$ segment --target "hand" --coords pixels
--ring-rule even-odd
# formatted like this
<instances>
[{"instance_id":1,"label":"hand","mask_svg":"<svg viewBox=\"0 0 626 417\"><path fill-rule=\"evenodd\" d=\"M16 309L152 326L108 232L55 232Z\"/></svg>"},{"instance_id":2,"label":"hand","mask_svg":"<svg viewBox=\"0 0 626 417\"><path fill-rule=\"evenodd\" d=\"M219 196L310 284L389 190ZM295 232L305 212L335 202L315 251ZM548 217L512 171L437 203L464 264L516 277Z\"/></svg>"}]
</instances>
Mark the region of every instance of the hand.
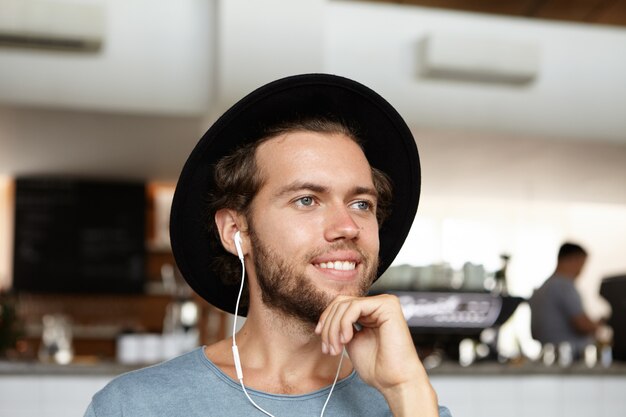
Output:
<instances>
[{"instance_id":1,"label":"hand","mask_svg":"<svg viewBox=\"0 0 626 417\"><path fill-rule=\"evenodd\" d=\"M419 409L422 416L438 416L437 399L415 349L398 298L391 295L380 295L371 297L355 297L339 296L333 300L321 316L315 331L322 338L322 352L334 355L340 354L345 347L359 376L368 384L379 390L385 397L394 415L399 416L409 412L414 413ZM363 327L361 331L355 332L353 324L357 322Z\"/></svg>"}]
</instances>

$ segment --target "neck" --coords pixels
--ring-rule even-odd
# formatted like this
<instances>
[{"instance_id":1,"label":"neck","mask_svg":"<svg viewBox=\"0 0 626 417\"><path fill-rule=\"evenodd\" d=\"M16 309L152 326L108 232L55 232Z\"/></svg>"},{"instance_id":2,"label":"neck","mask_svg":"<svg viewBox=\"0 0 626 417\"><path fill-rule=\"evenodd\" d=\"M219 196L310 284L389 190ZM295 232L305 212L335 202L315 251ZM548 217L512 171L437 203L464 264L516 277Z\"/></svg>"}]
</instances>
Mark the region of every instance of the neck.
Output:
<instances>
[{"instance_id":1,"label":"neck","mask_svg":"<svg viewBox=\"0 0 626 417\"><path fill-rule=\"evenodd\" d=\"M334 376L338 358L322 354L320 338L314 332L314 325L302 322L273 309L251 307L250 314L241 330L237 335L236 339L243 356L249 360L249 366L257 367L265 372L270 372L276 375L283 373L299 373L303 376L318 374L322 368L331 380Z\"/></svg>"},{"instance_id":2,"label":"neck","mask_svg":"<svg viewBox=\"0 0 626 417\"><path fill-rule=\"evenodd\" d=\"M251 305L246 321L236 336L236 340L242 364L245 385L258 390L280 394L301 394L311 392L332 384L339 364L339 357L324 355L321 351L321 343L319 337L315 334L313 325L303 323L274 310ZM232 337L205 349L207 356L219 367L232 378L236 380L231 351ZM346 377L352 372L352 366L349 360L345 357L340 374L341 379Z\"/></svg>"},{"instance_id":3,"label":"neck","mask_svg":"<svg viewBox=\"0 0 626 417\"><path fill-rule=\"evenodd\" d=\"M572 280L576 278L576 273L572 271L567 268L560 268L558 266L555 270L554 275L556 275L567 278Z\"/></svg>"}]
</instances>

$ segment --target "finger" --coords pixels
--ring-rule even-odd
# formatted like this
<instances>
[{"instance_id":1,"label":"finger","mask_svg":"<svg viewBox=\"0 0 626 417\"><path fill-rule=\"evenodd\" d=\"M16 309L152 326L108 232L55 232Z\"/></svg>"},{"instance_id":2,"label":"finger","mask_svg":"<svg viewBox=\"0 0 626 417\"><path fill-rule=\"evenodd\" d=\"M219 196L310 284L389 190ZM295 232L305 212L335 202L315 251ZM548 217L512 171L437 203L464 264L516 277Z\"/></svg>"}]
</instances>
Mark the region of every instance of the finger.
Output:
<instances>
[{"instance_id":1,"label":"finger","mask_svg":"<svg viewBox=\"0 0 626 417\"><path fill-rule=\"evenodd\" d=\"M355 334L355 323L361 327L372 328L377 328L381 326L394 315L402 316L401 310L395 311L395 298L379 297L366 297L364 298L357 298L350 300L347 304L348 308L342 311L342 315L340 319L340 325L342 337L342 341L345 345L352 340Z\"/></svg>"},{"instance_id":2,"label":"finger","mask_svg":"<svg viewBox=\"0 0 626 417\"><path fill-rule=\"evenodd\" d=\"M316 328L316 331L320 336L322 344L322 352L326 354L329 353L329 346L330 346L328 334L328 324L338 304L334 301L329 304L322 314Z\"/></svg>"},{"instance_id":3,"label":"finger","mask_svg":"<svg viewBox=\"0 0 626 417\"><path fill-rule=\"evenodd\" d=\"M327 319L324 327L331 350L331 354L335 355L340 353L343 349L344 343L342 335L342 323L345 312L350 306L351 301L347 300L342 300L335 303L333 310Z\"/></svg>"},{"instance_id":4,"label":"finger","mask_svg":"<svg viewBox=\"0 0 626 417\"><path fill-rule=\"evenodd\" d=\"M336 303L341 299L341 296L338 296L332 301L331 302L322 313L318 321L318 323L315 329L315 333L321 335L324 324L326 321L330 313L333 309L334 308Z\"/></svg>"},{"instance_id":5,"label":"finger","mask_svg":"<svg viewBox=\"0 0 626 417\"><path fill-rule=\"evenodd\" d=\"M337 345L337 340L333 333L333 325L337 312L341 305L341 302L338 300L334 300L331 304L328 309L328 313L324 322L321 335L322 337L323 347L326 347L326 353L337 354L338 350Z\"/></svg>"},{"instance_id":6,"label":"finger","mask_svg":"<svg viewBox=\"0 0 626 417\"><path fill-rule=\"evenodd\" d=\"M341 340L344 345L350 343L356 333L354 332L362 329L362 325L358 321L362 316L362 302L359 300L352 300L347 306L340 320L340 328Z\"/></svg>"},{"instance_id":7,"label":"finger","mask_svg":"<svg viewBox=\"0 0 626 417\"><path fill-rule=\"evenodd\" d=\"M363 327L358 322L362 317L366 323L369 321L367 317L363 317L365 312L376 311L371 306L372 300L368 298L356 298L345 299L337 302L334 309L330 312L326 320L328 337L335 353L338 353L338 349L341 349L352 341L355 335L355 326Z\"/></svg>"}]
</instances>

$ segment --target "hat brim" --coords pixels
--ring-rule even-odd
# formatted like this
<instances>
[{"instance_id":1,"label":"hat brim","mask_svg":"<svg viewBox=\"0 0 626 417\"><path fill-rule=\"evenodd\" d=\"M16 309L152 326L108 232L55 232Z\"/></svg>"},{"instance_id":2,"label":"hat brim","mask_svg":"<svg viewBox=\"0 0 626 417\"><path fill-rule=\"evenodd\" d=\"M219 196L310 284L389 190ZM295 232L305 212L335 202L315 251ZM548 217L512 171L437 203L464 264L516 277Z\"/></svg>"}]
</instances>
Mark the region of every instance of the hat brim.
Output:
<instances>
[{"instance_id":1,"label":"hat brim","mask_svg":"<svg viewBox=\"0 0 626 417\"><path fill-rule=\"evenodd\" d=\"M389 175L393 185L393 196L390 215L379 230L380 245L378 277L389 267L407 237L418 206L421 182L419 157L416 145L410 130L398 112L384 99L371 89L350 79L328 74L304 74L281 79L262 86L236 103L215 122L200 140L190 155L179 177L172 205L170 223L170 236L173 253L179 270L192 289L211 304L233 314L240 285L225 283L212 268L213 254L209 240L214 239L207 230L207 196L214 186L213 167L218 160L242 145L260 139L267 127L287 121L318 117L342 120L357 128L364 151L370 165ZM240 307L239 314L245 316L248 309Z\"/></svg>"}]
</instances>

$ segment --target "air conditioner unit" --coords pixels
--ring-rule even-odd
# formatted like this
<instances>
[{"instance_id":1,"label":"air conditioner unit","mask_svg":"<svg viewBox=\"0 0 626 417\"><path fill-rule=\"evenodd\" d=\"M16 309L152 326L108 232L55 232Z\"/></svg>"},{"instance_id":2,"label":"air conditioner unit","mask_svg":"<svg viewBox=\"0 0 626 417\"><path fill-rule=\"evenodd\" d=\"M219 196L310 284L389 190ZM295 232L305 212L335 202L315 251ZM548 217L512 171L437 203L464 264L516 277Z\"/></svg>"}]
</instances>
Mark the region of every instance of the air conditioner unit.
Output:
<instances>
[{"instance_id":1,"label":"air conditioner unit","mask_svg":"<svg viewBox=\"0 0 626 417\"><path fill-rule=\"evenodd\" d=\"M539 45L534 42L511 40L494 37L471 37L463 35L447 34L429 34L420 43L421 66L420 71L422 77L464 81L475 81L491 83L518 84L526 84L536 79L538 75L540 66L540 52Z\"/></svg>"},{"instance_id":2,"label":"air conditioner unit","mask_svg":"<svg viewBox=\"0 0 626 417\"><path fill-rule=\"evenodd\" d=\"M0 0L0 47L27 48L47 49L71 51L92 52L98 51L102 47L104 30L105 12L103 4L97 0L86 1L68 0Z\"/></svg>"}]
</instances>

